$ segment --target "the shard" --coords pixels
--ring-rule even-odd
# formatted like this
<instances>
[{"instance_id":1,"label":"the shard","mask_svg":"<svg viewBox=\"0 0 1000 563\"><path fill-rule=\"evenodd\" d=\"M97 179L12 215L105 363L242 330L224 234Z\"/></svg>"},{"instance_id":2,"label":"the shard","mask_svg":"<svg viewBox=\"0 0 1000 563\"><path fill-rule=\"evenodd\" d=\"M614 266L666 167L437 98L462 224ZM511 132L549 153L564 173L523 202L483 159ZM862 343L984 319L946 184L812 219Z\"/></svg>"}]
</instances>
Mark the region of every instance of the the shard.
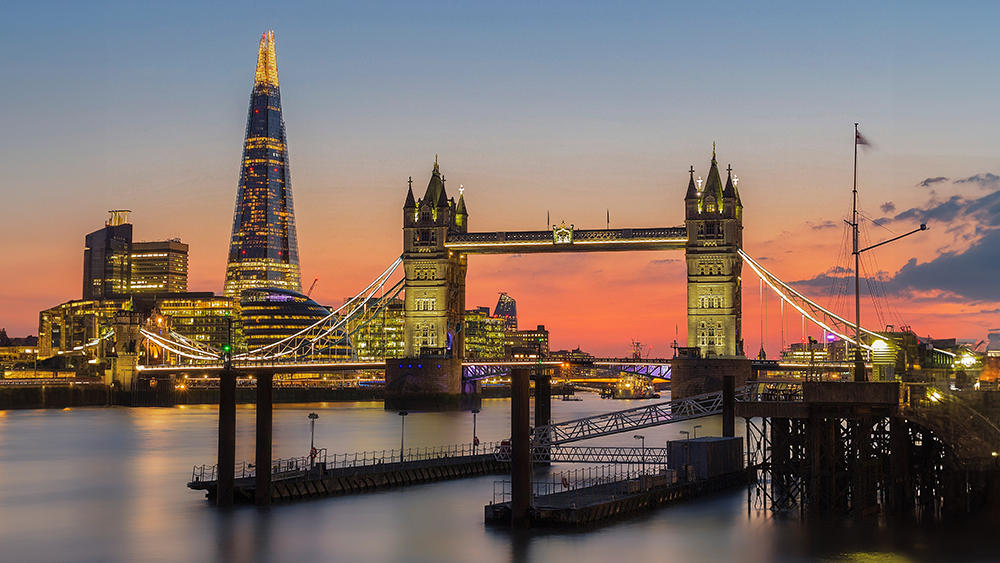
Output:
<instances>
[{"instance_id":1,"label":"the shard","mask_svg":"<svg viewBox=\"0 0 1000 563\"><path fill-rule=\"evenodd\" d=\"M256 288L274 288L301 292L301 286L285 127L282 118L273 31L262 36L259 46L255 79L250 101L239 184L233 223L224 294L239 299L242 290Z\"/></svg>"}]
</instances>

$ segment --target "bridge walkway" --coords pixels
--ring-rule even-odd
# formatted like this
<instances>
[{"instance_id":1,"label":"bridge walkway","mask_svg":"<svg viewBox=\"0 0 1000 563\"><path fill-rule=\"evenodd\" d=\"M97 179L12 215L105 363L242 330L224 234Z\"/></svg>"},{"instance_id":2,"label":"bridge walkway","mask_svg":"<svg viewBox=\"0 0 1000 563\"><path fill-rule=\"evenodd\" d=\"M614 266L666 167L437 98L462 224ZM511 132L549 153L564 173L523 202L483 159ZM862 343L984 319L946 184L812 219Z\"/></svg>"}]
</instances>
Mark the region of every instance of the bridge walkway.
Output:
<instances>
[{"instance_id":1,"label":"bridge walkway","mask_svg":"<svg viewBox=\"0 0 1000 563\"><path fill-rule=\"evenodd\" d=\"M538 444L559 445L582 440L643 429L681 421L722 414L723 402L722 392L716 392L696 396L656 403L638 407L536 427L532 430L532 442ZM748 395L752 389L748 387L736 390L736 400L740 400Z\"/></svg>"}]
</instances>

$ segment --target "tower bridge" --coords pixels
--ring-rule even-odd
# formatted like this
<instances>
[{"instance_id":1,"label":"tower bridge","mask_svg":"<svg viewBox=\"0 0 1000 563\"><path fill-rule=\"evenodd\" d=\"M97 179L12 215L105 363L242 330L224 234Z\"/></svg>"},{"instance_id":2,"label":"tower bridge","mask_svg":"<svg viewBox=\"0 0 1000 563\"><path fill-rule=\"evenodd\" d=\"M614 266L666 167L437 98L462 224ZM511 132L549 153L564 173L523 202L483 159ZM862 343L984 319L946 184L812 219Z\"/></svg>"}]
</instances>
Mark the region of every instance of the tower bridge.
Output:
<instances>
[{"instance_id":1,"label":"tower bridge","mask_svg":"<svg viewBox=\"0 0 1000 563\"><path fill-rule=\"evenodd\" d=\"M803 370L803 366L753 363L745 357L742 334L742 266L746 263L767 286L811 321L852 344L853 323L825 309L781 281L742 250L742 205L737 187L738 179L729 167L723 184L714 149L706 182L691 169L684 199L685 217L684 226L604 229L581 229L562 223L543 231L470 232L467 206L462 189L457 200L448 196L439 165L435 162L423 198L415 198L411 179L403 206L403 253L376 278L341 307L297 333L267 345L232 354L233 365L244 371L277 374L372 370L385 371L387 409L426 408L461 406L461 396L478 393L481 380L509 373L512 368L529 366L515 361L474 360L465 358L465 289L469 255L684 250L686 266L688 345L673 359L632 360L600 357L587 361L594 367L617 370L642 376L670 379L675 399L718 390L721 372L737 375L741 383L755 371ZM220 350L155 326L141 329L129 315L131 325L114 327L119 350L129 349L129 341L143 339L178 358L184 365L138 367L139 376L217 373L224 369ZM328 351L368 325L399 296L403 301L403 358L361 362L333 358ZM532 361L530 367L554 373L565 361ZM806 370L829 368L840 371L846 367L810 364ZM861 328L868 340L882 336Z\"/></svg>"},{"instance_id":2,"label":"tower bridge","mask_svg":"<svg viewBox=\"0 0 1000 563\"><path fill-rule=\"evenodd\" d=\"M404 357L386 360L386 408L410 408L416 405L442 406L478 389L462 377L465 353L463 323L468 255L581 252L685 250L687 291L688 341L700 357L746 361L743 353L741 291L742 204L737 188L738 181L729 167L726 184L722 183L714 148L707 181L695 177L693 165L685 198L685 225L677 227L628 228L596 230L577 230L574 225L553 225L551 231L469 232L469 213L462 189L457 200L450 198L436 160L425 193L421 199L415 198L411 178L403 207L404 331Z\"/></svg>"}]
</instances>

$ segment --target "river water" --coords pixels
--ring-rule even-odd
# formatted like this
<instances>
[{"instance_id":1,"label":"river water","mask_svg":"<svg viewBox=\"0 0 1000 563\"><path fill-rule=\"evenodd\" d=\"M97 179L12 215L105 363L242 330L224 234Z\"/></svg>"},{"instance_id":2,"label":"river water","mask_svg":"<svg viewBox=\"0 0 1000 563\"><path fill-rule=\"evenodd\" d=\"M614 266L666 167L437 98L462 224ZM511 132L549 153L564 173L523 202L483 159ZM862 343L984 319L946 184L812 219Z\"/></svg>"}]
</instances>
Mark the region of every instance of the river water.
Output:
<instances>
[{"instance_id":1,"label":"river water","mask_svg":"<svg viewBox=\"0 0 1000 563\"><path fill-rule=\"evenodd\" d=\"M858 532L803 534L798 518L782 519L747 509L746 489L716 494L693 502L673 505L585 531L533 531L516 533L483 526L484 506L492 500L494 483L503 476L491 476L277 506L262 510L247 506L220 512L199 493L185 488L193 466L214 463L217 444L217 406L187 406L170 408L79 408L59 410L0 411L0 561L5 562L245 562L567 562L682 561L692 563L719 561L1000 561L1000 542L992 552L991 538L969 555L955 550L969 543L947 537L859 538ZM340 453L399 448L402 418L374 402L277 405L274 412L274 458L298 457L308 454L310 435L308 413L317 412L316 445ZM415 448L471 442L473 419L469 412L412 413L405 418L405 446ZM643 404L639 401L608 401L586 393L582 402L553 400L553 419L559 421ZM509 399L484 400L477 433L484 443L509 436ZM721 435L721 418L713 417L643 431L646 447L662 447L665 440L682 438L681 429L701 435ZM254 408L238 407L237 460L252 461L254 453ZM639 445L630 433L592 441L592 445ZM578 467L561 463L554 470Z\"/></svg>"}]
</instances>

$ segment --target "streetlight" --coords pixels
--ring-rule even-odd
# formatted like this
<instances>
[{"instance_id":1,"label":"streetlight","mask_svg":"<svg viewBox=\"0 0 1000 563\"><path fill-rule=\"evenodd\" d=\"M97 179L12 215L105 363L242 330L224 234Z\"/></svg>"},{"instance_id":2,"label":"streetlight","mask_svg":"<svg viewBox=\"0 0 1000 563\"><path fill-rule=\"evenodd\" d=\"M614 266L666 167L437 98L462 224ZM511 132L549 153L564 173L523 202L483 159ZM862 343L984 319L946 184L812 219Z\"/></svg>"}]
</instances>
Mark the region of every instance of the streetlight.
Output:
<instances>
[{"instance_id":1,"label":"streetlight","mask_svg":"<svg viewBox=\"0 0 1000 563\"><path fill-rule=\"evenodd\" d=\"M314 463L317 453L314 444L315 422L318 418L318 414L314 412L308 414L308 416L310 423L311 438L310 441L310 467L312 467Z\"/></svg>"},{"instance_id":2,"label":"streetlight","mask_svg":"<svg viewBox=\"0 0 1000 563\"><path fill-rule=\"evenodd\" d=\"M401 418L401 450L400 455L401 463L404 459L403 451L404 449L405 423L405 418L409 413L406 411L399 411L398 414Z\"/></svg>"},{"instance_id":3,"label":"streetlight","mask_svg":"<svg viewBox=\"0 0 1000 563\"><path fill-rule=\"evenodd\" d=\"M695 425L693 428L694 432L693 433L693 437L696 438L697 438L697 429L701 427L701 425Z\"/></svg>"},{"instance_id":4,"label":"streetlight","mask_svg":"<svg viewBox=\"0 0 1000 563\"><path fill-rule=\"evenodd\" d=\"M641 473L644 477L645 473L645 462L644 435L637 434L632 437L635 439L640 440L641 444Z\"/></svg>"},{"instance_id":5,"label":"streetlight","mask_svg":"<svg viewBox=\"0 0 1000 563\"><path fill-rule=\"evenodd\" d=\"M476 455L477 447L479 443L476 430L476 421L477 415L481 410L478 408L473 408L471 411L473 415L473 455Z\"/></svg>"}]
</instances>

